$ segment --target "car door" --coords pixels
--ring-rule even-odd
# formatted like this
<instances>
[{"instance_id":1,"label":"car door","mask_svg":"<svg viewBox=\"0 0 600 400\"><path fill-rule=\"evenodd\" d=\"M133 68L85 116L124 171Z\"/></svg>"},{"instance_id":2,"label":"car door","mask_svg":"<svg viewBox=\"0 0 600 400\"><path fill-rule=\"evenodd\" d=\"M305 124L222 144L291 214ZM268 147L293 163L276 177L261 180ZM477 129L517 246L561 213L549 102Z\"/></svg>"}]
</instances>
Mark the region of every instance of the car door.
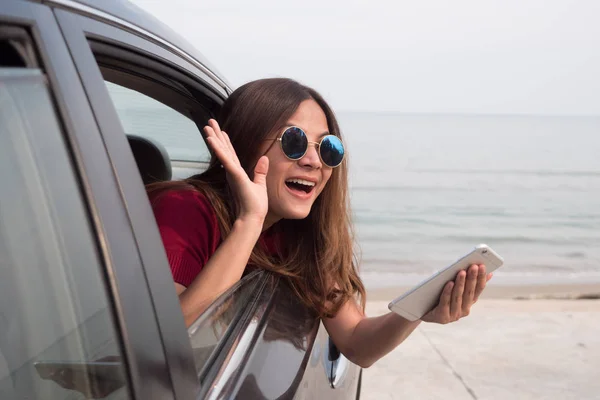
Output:
<instances>
[{"instance_id":1,"label":"car door","mask_svg":"<svg viewBox=\"0 0 600 400\"><path fill-rule=\"evenodd\" d=\"M161 129L180 133L176 142L163 142L164 146L176 159L183 154L184 169L201 171L206 164L208 152L199 128L212 116L224 97L222 88L212 86L206 74L164 48L137 35L108 23L101 15L82 15L79 9L66 9L56 8L54 12L61 28L88 97L102 136L102 144L110 159L116 182L126 204L127 218L134 233L139 255L144 266L144 281L148 286L154 306L154 315L157 319L170 378L178 398L189 398L197 393L198 383L190 343L185 327L162 243L137 165L126 134L162 140ZM125 110L118 108L119 104L152 108L144 116L136 115L136 109ZM187 149L198 148L197 157L188 157ZM125 133L123 128L133 130ZM164 125L155 125L156 120Z\"/></svg>"},{"instance_id":2,"label":"car door","mask_svg":"<svg viewBox=\"0 0 600 400\"><path fill-rule=\"evenodd\" d=\"M348 362L332 345L324 327L315 316L299 299L283 280L267 273L271 279L265 282L264 289L256 301L257 306L245 329L241 330L234 343L239 343L238 347L230 350L232 356L227 364L221 367L221 372L213 382L212 386L221 388L227 398L254 400L263 399L359 399L360 370L357 366Z\"/></svg>"},{"instance_id":3,"label":"car door","mask_svg":"<svg viewBox=\"0 0 600 400\"><path fill-rule=\"evenodd\" d=\"M114 15L109 18L102 15L81 15L74 10L56 10L56 15L72 53L97 119L121 189L128 205L128 210L155 303L157 317L164 333L183 328L183 323L165 312L162 303L176 298L159 234L132 153L127 143L127 136L143 136L152 140L165 149L175 178L181 178L202 171L210 157L200 131L209 117L215 117L227 93L217 81L174 51L171 44L157 43L150 32L134 29ZM286 290L281 288L278 279L266 273L252 275L220 298L199 320L189 332L201 397L213 398L226 397L250 398L251 393L263 393L264 387L271 387L270 392L294 396L302 379L310 380L310 393L333 389L327 375L332 371L321 361L314 369L318 369L319 377L304 374L317 332L316 320L301 334L303 346L293 348L269 338L268 333L277 331L277 321L284 320L307 327L307 319L293 314L300 306L284 308L274 306ZM179 341L170 342L170 335L165 333L163 339L168 358L184 360L189 369L189 362ZM354 398L356 386L355 373L345 386L339 384L335 392L339 398ZM263 371L286 370L290 379L275 380ZM179 374L174 370L171 375L175 383ZM256 386L247 385L253 378Z\"/></svg>"},{"instance_id":4,"label":"car door","mask_svg":"<svg viewBox=\"0 0 600 400\"><path fill-rule=\"evenodd\" d=\"M30 399L103 397L119 399L140 398L174 398L173 384L151 296L124 203L86 95L51 8L37 3L21 1L3 1L0 5L0 144L0 283L0 393L2 398Z\"/></svg>"}]
</instances>

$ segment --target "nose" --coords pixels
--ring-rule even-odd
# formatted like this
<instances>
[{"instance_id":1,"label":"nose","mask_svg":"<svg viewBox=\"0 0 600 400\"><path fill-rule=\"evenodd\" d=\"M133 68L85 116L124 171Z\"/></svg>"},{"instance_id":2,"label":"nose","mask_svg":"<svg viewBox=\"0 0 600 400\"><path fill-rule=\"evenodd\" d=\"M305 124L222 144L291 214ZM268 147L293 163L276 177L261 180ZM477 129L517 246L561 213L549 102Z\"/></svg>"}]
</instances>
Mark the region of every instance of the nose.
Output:
<instances>
[{"instance_id":1,"label":"nose","mask_svg":"<svg viewBox=\"0 0 600 400\"><path fill-rule=\"evenodd\" d=\"M309 142L306 154L298 161L300 166L302 167L314 169L321 169L322 165L320 157L318 153L318 143Z\"/></svg>"}]
</instances>

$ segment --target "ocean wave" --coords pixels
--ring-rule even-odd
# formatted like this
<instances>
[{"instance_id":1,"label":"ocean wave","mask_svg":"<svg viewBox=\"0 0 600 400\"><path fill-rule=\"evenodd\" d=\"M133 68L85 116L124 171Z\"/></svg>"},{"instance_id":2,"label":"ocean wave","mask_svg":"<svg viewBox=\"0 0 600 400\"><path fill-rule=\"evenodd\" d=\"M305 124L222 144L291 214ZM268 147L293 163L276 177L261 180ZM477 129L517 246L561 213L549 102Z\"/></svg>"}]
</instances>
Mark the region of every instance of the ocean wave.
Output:
<instances>
[{"instance_id":1,"label":"ocean wave","mask_svg":"<svg viewBox=\"0 0 600 400\"><path fill-rule=\"evenodd\" d=\"M563 257L570 259L585 259L587 256L585 252L577 251L573 251L575 252L570 252L563 254Z\"/></svg>"},{"instance_id":2,"label":"ocean wave","mask_svg":"<svg viewBox=\"0 0 600 400\"><path fill-rule=\"evenodd\" d=\"M594 221L582 222L571 222L551 221L544 223L528 223L527 221L523 221L523 224L529 228L540 229L549 229L562 227L567 228L574 228L584 230L592 230L596 231L600 230L600 228L597 223L592 222ZM600 217L591 217L594 218L600 218Z\"/></svg>"},{"instance_id":3,"label":"ocean wave","mask_svg":"<svg viewBox=\"0 0 600 400\"><path fill-rule=\"evenodd\" d=\"M573 192L590 194L592 189L587 185L566 185L562 184L548 187L540 186L525 185L518 183L502 183L502 185L494 184L483 185L459 184L445 187L437 185L430 186L400 185L387 182L374 185L366 184L350 184L350 192L374 192L378 193L387 192L398 194L399 193L438 193L463 193L476 190L475 191L479 193L500 193L504 194L508 192L513 193L533 192L538 193L556 193Z\"/></svg>"},{"instance_id":4,"label":"ocean wave","mask_svg":"<svg viewBox=\"0 0 600 400\"><path fill-rule=\"evenodd\" d=\"M353 209L355 222L365 225L387 223L402 222L438 225L441 217L451 217L454 221L443 220L442 225L455 226L461 222L453 217L485 217L487 222L492 216L496 222L506 219L512 224L516 223L524 224L528 227L545 228L556 227L591 228L600 230L600 212L596 213L583 212L575 213L570 209L535 208L531 206L529 210L517 210L515 206L497 206L493 207L476 205L468 206L463 205L459 206L437 205L427 206L411 204L394 209L378 207L374 205L366 206L358 203Z\"/></svg>"},{"instance_id":5,"label":"ocean wave","mask_svg":"<svg viewBox=\"0 0 600 400\"><path fill-rule=\"evenodd\" d=\"M537 275L541 274L560 275L600 273L600 263L594 262L583 262L573 261L577 265L561 263L558 259L556 262L530 262L524 263L520 262L516 263L505 260L505 265L497 271L503 275ZM452 262L446 261L435 261L397 260L385 258L375 258L369 257L361 260L361 273L365 273L374 274L378 273L385 274L389 273L402 274L430 275L449 265Z\"/></svg>"},{"instance_id":6,"label":"ocean wave","mask_svg":"<svg viewBox=\"0 0 600 400\"><path fill-rule=\"evenodd\" d=\"M392 185L358 185L360 186L351 185L350 188L351 191L362 191L385 192L405 192L422 191L427 192L431 191L440 192L462 192L466 189L459 187L441 187L433 186L429 187L423 186Z\"/></svg>"},{"instance_id":7,"label":"ocean wave","mask_svg":"<svg viewBox=\"0 0 600 400\"><path fill-rule=\"evenodd\" d=\"M515 224L529 228L540 228L545 229L559 227L600 230L600 213L594 214L587 213L571 214L566 211L551 210L515 211L499 208L477 207L445 207L437 206L411 210L392 210L388 209L384 211L378 209L362 207L354 207L354 223L366 225L378 225L387 224L391 226L398 222L436 226L446 226L451 227L460 226L465 220L456 217L484 217L483 223L489 223L491 217L497 224L505 220L516 228Z\"/></svg>"},{"instance_id":8,"label":"ocean wave","mask_svg":"<svg viewBox=\"0 0 600 400\"><path fill-rule=\"evenodd\" d=\"M598 238L590 236L566 237L557 236L555 237L547 237L516 235L495 236L459 234L436 235L428 233L404 232L397 234L393 234L393 232L381 233L369 233L358 230L358 236L363 246L369 242L381 244L390 243L396 244L403 239L408 239L422 238L433 244L437 243L441 244L456 243L487 243L496 245L509 244L519 244L555 246L560 247L576 245L593 246L598 243Z\"/></svg>"},{"instance_id":9,"label":"ocean wave","mask_svg":"<svg viewBox=\"0 0 600 400\"><path fill-rule=\"evenodd\" d=\"M459 228L461 224L448 222L439 221L439 219L435 219L399 216L394 214L380 215L361 215L360 213L356 213L354 221L357 225L374 226L392 226L397 223L416 224L426 226L444 227L451 228Z\"/></svg>"},{"instance_id":10,"label":"ocean wave","mask_svg":"<svg viewBox=\"0 0 600 400\"><path fill-rule=\"evenodd\" d=\"M600 178L600 171L594 170L574 170L570 171L552 170L473 170L451 169L407 169L406 172L426 173L445 174L471 174L498 175L518 175L522 176L526 175L535 176L550 176L554 177L558 176L579 177L596 177Z\"/></svg>"},{"instance_id":11,"label":"ocean wave","mask_svg":"<svg viewBox=\"0 0 600 400\"><path fill-rule=\"evenodd\" d=\"M480 243L478 242L501 244L510 244L514 243L523 244L539 244L557 246L594 244L597 240L597 238L591 237L572 237L568 238L562 237L546 237L518 235L504 236L494 236L448 235L444 235L431 239L434 241L450 242L469 243Z\"/></svg>"}]
</instances>

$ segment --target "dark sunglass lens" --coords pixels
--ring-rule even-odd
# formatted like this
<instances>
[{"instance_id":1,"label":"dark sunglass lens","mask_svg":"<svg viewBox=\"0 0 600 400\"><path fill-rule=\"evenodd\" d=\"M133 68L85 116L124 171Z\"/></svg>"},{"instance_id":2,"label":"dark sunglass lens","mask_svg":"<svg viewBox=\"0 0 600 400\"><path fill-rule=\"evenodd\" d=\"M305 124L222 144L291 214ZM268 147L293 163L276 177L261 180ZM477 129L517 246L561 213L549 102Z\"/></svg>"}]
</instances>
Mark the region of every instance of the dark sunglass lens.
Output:
<instances>
[{"instance_id":1,"label":"dark sunglass lens","mask_svg":"<svg viewBox=\"0 0 600 400\"><path fill-rule=\"evenodd\" d=\"M295 127L291 127L286 129L281 138L281 143L283 151L286 155L288 157L295 160L300 159L306 152L308 144L308 139L304 132L299 128Z\"/></svg>"},{"instance_id":2,"label":"dark sunglass lens","mask_svg":"<svg viewBox=\"0 0 600 400\"><path fill-rule=\"evenodd\" d=\"M331 135L327 135L322 141L320 145L320 153L322 161L329 167L335 167L339 165L342 161L344 157L344 149L343 145L341 141L338 137Z\"/></svg>"}]
</instances>

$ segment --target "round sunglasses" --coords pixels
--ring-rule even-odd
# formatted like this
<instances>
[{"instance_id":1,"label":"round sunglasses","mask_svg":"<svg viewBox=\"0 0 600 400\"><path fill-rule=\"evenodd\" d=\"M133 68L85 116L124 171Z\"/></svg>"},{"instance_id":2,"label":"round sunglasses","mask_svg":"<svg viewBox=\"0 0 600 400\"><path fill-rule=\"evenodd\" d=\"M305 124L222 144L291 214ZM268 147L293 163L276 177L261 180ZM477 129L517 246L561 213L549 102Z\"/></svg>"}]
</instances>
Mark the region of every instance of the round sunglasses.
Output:
<instances>
[{"instance_id":1,"label":"round sunglasses","mask_svg":"<svg viewBox=\"0 0 600 400\"><path fill-rule=\"evenodd\" d=\"M294 126L286 128L277 139L285 156L291 160L299 160L305 155L308 150L308 145L313 144L317 147L319 156L323 164L331 168L339 166L343 161L345 152L344 147L340 139L334 135L326 135L318 143L309 141L305 132L301 128Z\"/></svg>"}]
</instances>

